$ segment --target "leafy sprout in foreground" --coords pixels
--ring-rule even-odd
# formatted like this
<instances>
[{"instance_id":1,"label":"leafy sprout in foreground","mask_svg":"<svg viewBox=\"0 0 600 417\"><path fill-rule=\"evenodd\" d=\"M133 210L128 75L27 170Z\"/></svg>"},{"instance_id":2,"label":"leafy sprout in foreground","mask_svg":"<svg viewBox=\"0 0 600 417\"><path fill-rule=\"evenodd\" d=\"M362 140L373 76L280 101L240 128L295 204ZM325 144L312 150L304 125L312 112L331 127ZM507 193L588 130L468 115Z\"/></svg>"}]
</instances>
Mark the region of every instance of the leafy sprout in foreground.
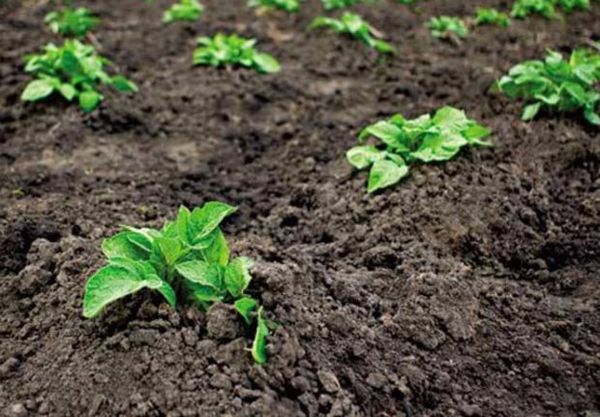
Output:
<instances>
[{"instance_id":1,"label":"leafy sprout in foreground","mask_svg":"<svg viewBox=\"0 0 600 417\"><path fill-rule=\"evenodd\" d=\"M156 291L174 308L178 303L193 305L205 310L217 302L231 302L246 324L251 325L256 317L257 327L252 353L256 363L266 362L265 340L268 330L262 311L257 301L244 293L251 280L250 269L253 262L244 256L231 259L228 244L219 226L223 220L237 209L221 202L209 202L191 211L181 206L175 220L166 222L162 229L124 227L124 230L105 240L102 245L103 252L107 259L107 264L91 276L86 283L83 305L83 315L87 318L96 317L108 304L144 289Z\"/></svg>"},{"instance_id":2,"label":"leafy sprout in foreground","mask_svg":"<svg viewBox=\"0 0 600 417\"><path fill-rule=\"evenodd\" d=\"M500 12L493 8L477 8L476 10L475 25L495 25L503 27L509 26L511 22L509 16L505 13Z\"/></svg>"},{"instance_id":3,"label":"leafy sprout in foreground","mask_svg":"<svg viewBox=\"0 0 600 417\"><path fill-rule=\"evenodd\" d=\"M337 33L346 34L359 40L365 44L381 53L393 53L394 49L392 45L380 39L381 36L378 31L369 24L360 16L346 11L339 20L334 18L325 17L321 16L314 19L310 26L311 29L325 27L330 29Z\"/></svg>"},{"instance_id":4,"label":"leafy sprout in foreground","mask_svg":"<svg viewBox=\"0 0 600 417\"><path fill-rule=\"evenodd\" d=\"M200 37L198 40L198 47L194 50L193 61L194 65L208 65L216 67L238 65L244 67L251 68L262 73L272 73L280 71L280 65L274 57L268 54L257 51L255 47L256 40L243 38L235 34L230 35L218 34L211 38L207 37Z\"/></svg>"},{"instance_id":5,"label":"leafy sprout in foreground","mask_svg":"<svg viewBox=\"0 0 600 417\"><path fill-rule=\"evenodd\" d=\"M81 38L85 37L87 33L95 28L99 24L99 19L95 17L89 9L82 7L75 9L68 7L61 10L53 11L47 14L44 19L52 32L68 37L74 37Z\"/></svg>"},{"instance_id":6,"label":"leafy sprout in foreground","mask_svg":"<svg viewBox=\"0 0 600 417\"><path fill-rule=\"evenodd\" d=\"M440 16L438 17L432 17L426 24L426 26L434 37L439 38L449 38L454 35L460 38L464 38L468 36L469 31L465 23L460 18L447 16Z\"/></svg>"},{"instance_id":7,"label":"leafy sprout in foreground","mask_svg":"<svg viewBox=\"0 0 600 417\"><path fill-rule=\"evenodd\" d=\"M136 92L137 88L135 84L121 75L111 76L104 70L104 65L109 65L110 61L96 53L93 47L82 43L77 40L67 40L59 47L51 43L46 46L43 53L30 55L26 57L25 71L34 74L36 79L28 83L21 96L22 101L39 101L57 92L68 101L78 100L80 107L87 112L94 110L103 99L103 95L97 89L102 84L109 85L123 92Z\"/></svg>"},{"instance_id":8,"label":"leafy sprout in foreground","mask_svg":"<svg viewBox=\"0 0 600 417\"><path fill-rule=\"evenodd\" d=\"M596 111L600 103L600 92L596 86L600 79L600 54L586 49L579 49L572 52L569 60L565 60L560 53L548 51L544 61L538 60L526 61L513 67L506 76L502 77L496 84L497 88L511 98L523 98L529 103L525 106L522 116L522 120L532 120L542 108L555 109L561 112L571 112L582 110L586 120L595 125L600 125L600 117Z\"/></svg>"},{"instance_id":9,"label":"leafy sprout in foreground","mask_svg":"<svg viewBox=\"0 0 600 417\"><path fill-rule=\"evenodd\" d=\"M488 142L482 140L491 134L489 129L466 117L465 112L449 106L438 109L432 118L428 113L410 121L398 113L387 120L383 120L368 126L362 130L359 136L359 145L350 149L347 153L347 158L350 163L359 170L370 169L368 181L368 193L396 184L409 173L409 166L416 162L429 163L451 160L465 146L490 146ZM373 145L364 143L368 137L375 137L379 142Z\"/></svg>"},{"instance_id":10,"label":"leafy sprout in foreground","mask_svg":"<svg viewBox=\"0 0 600 417\"><path fill-rule=\"evenodd\" d=\"M201 3L197 0L180 0L180 2L172 5L169 9L164 12L163 18L163 22L168 23L176 21L193 21L197 20L200 16L204 9Z\"/></svg>"},{"instance_id":11,"label":"leafy sprout in foreground","mask_svg":"<svg viewBox=\"0 0 600 417\"><path fill-rule=\"evenodd\" d=\"M300 0L249 0L247 4L251 7L254 7L265 10L273 10L277 9L282 10L288 12L298 12L300 7Z\"/></svg>"}]
</instances>

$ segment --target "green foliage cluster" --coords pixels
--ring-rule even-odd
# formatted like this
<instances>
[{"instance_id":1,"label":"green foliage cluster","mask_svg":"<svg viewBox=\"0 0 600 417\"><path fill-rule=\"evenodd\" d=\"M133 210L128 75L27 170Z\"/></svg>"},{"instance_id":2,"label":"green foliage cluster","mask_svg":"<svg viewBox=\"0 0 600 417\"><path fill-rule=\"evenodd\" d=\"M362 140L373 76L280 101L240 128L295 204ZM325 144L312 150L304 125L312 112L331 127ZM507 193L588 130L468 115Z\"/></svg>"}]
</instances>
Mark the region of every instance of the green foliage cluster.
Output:
<instances>
[{"instance_id":1,"label":"green foliage cluster","mask_svg":"<svg viewBox=\"0 0 600 417\"><path fill-rule=\"evenodd\" d=\"M44 20L48 25L52 32L68 37L72 37L83 38L87 33L95 28L99 23L99 19L95 17L89 9L82 7L75 9L68 7L61 10L53 11L47 14Z\"/></svg>"},{"instance_id":2,"label":"green foliage cluster","mask_svg":"<svg viewBox=\"0 0 600 417\"><path fill-rule=\"evenodd\" d=\"M460 18L447 16L440 16L438 17L432 17L426 24L426 26L434 37L439 38L448 38L453 34L461 38L467 37L469 32L467 27L463 21Z\"/></svg>"},{"instance_id":3,"label":"green foliage cluster","mask_svg":"<svg viewBox=\"0 0 600 417\"><path fill-rule=\"evenodd\" d=\"M504 27L508 27L511 22L509 17L506 13L500 12L493 8L477 8L476 10L475 25L495 25Z\"/></svg>"},{"instance_id":4,"label":"green foliage cluster","mask_svg":"<svg viewBox=\"0 0 600 417\"><path fill-rule=\"evenodd\" d=\"M500 79L497 84L498 89L512 98L523 98L530 103L525 108L522 115L522 120L529 120L534 118L542 108L555 109L562 112L571 112L582 110L586 120L595 125L600 125L600 117L596 110L600 103L600 91L595 87L600 80L600 54L583 49L573 51L568 61L564 59L560 53L549 51L544 61L538 60L527 61L513 67L508 74Z\"/></svg>"},{"instance_id":5,"label":"green foliage cluster","mask_svg":"<svg viewBox=\"0 0 600 417\"><path fill-rule=\"evenodd\" d=\"M246 323L251 324L255 315L257 322L257 329L251 353L257 363L266 362L265 340L268 330L261 308L256 300L246 295L245 292L251 280L250 269L253 261L240 256L231 260L227 242L219 226L223 220L237 209L221 202L209 202L191 211L184 207L180 208L176 220L167 222L161 230L146 228L138 229L129 227L102 242L102 250L107 259L107 264L91 276L86 283L83 305L85 318L96 317L108 304L144 289L156 290L174 308L178 301L205 309L218 302L231 301Z\"/></svg>"},{"instance_id":6,"label":"green foliage cluster","mask_svg":"<svg viewBox=\"0 0 600 417\"><path fill-rule=\"evenodd\" d=\"M325 10L331 10L349 7L362 2L361 0L321 0L322 3Z\"/></svg>"},{"instance_id":7,"label":"green foliage cluster","mask_svg":"<svg viewBox=\"0 0 600 417\"><path fill-rule=\"evenodd\" d=\"M176 21L195 21L199 18L202 13L204 9L201 3L197 0L180 0L180 2L174 4L167 10L165 12L163 16L163 22L168 23Z\"/></svg>"},{"instance_id":8,"label":"green foliage cluster","mask_svg":"<svg viewBox=\"0 0 600 417\"><path fill-rule=\"evenodd\" d=\"M548 18L554 18L558 16L557 7L569 13L577 9L581 9L586 10L591 8L590 0L516 0L513 4L511 12L512 17L521 19L527 17L532 14L538 14Z\"/></svg>"},{"instance_id":9,"label":"green foliage cluster","mask_svg":"<svg viewBox=\"0 0 600 417\"><path fill-rule=\"evenodd\" d=\"M77 40L67 40L60 48L51 43L46 46L43 53L26 56L26 64L25 71L34 74L36 79L28 83L20 98L24 101L39 101L57 92L68 101L78 100L80 107L87 112L94 110L104 98L98 90L100 84L110 85L120 91L127 92L136 92L137 88L135 84L121 75L111 76L105 72L104 66L111 63L107 59L97 54L92 46L84 44Z\"/></svg>"},{"instance_id":10,"label":"green foliage cluster","mask_svg":"<svg viewBox=\"0 0 600 417\"><path fill-rule=\"evenodd\" d=\"M251 7L256 7L261 9L270 10L277 9L285 11L294 13L299 11L300 5L300 0L249 0L247 4Z\"/></svg>"},{"instance_id":11,"label":"green foliage cluster","mask_svg":"<svg viewBox=\"0 0 600 417\"><path fill-rule=\"evenodd\" d=\"M325 27L330 29L337 33L346 34L358 40L381 53L393 53L394 49L392 45L378 38L377 31L360 16L349 12L345 12L340 19L325 17L321 16L314 19L310 26L311 29Z\"/></svg>"},{"instance_id":12,"label":"green foliage cluster","mask_svg":"<svg viewBox=\"0 0 600 417\"><path fill-rule=\"evenodd\" d=\"M490 130L467 117L462 110L447 106L437 110L432 118L428 113L410 121L398 113L387 120L383 120L368 126L362 130L359 136L359 145L350 149L347 153L347 159L355 167L360 170L370 168L368 183L368 192L372 192L395 184L409 173L409 164L416 162L429 163L450 160L465 146L470 145L490 146L482 139L490 135ZM381 142L374 145L363 144L368 137L375 137Z\"/></svg>"},{"instance_id":13,"label":"green foliage cluster","mask_svg":"<svg viewBox=\"0 0 600 417\"><path fill-rule=\"evenodd\" d=\"M216 67L235 65L250 68L262 73L272 73L280 71L280 65L274 57L268 54L257 51L255 47L256 40L243 38L235 34L227 35L220 33L211 38L209 37L200 37L198 40L198 46L195 50L193 56L193 61L195 65L208 65Z\"/></svg>"}]
</instances>

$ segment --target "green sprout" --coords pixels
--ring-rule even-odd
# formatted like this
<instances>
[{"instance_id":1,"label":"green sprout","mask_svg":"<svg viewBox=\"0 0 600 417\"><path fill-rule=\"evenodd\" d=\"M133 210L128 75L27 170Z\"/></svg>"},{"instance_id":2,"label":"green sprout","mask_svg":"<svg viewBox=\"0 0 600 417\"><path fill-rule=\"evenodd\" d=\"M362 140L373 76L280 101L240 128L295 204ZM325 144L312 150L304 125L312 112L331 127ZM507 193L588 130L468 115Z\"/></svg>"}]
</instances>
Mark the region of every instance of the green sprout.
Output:
<instances>
[{"instance_id":1,"label":"green sprout","mask_svg":"<svg viewBox=\"0 0 600 417\"><path fill-rule=\"evenodd\" d=\"M505 13L500 12L493 8L477 8L476 10L475 25L495 25L505 27L509 26L511 22L509 16Z\"/></svg>"},{"instance_id":2,"label":"green sprout","mask_svg":"<svg viewBox=\"0 0 600 417\"><path fill-rule=\"evenodd\" d=\"M172 5L169 9L164 12L163 18L163 22L170 23L176 21L196 21L202 13L204 9L201 3L197 0L180 0L180 2Z\"/></svg>"},{"instance_id":3,"label":"green sprout","mask_svg":"<svg viewBox=\"0 0 600 417\"><path fill-rule=\"evenodd\" d=\"M439 38L450 38L454 35L460 38L464 38L468 36L469 31L465 23L460 18L447 16L440 16L438 17L432 17L426 24L426 26L434 37Z\"/></svg>"},{"instance_id":4,"label":"green sprout","mask_svg":"<svg viewBox=\"0 0 600 417\"><path fill-rule=\"evenodd\" d=\"M496 84L497 88L511 98L523 98L529 103L525 106L522 116L522 120L532 120L543 107L551 110L555 109L561 112L574 112L583 109L583 115L588 122L595 125L600 125L600 117L597 112L597 108L600 103L600 93L596 87L600 79L600 54L584 49L579 49L572 52L569 60L564 60L561 54L553 51L548 51L544 61L538 60L526 61L513 67L506 76L502 77Z\"/></svg>"},{"instance_id":5,"label":"green sprout","mask_svg":"<svg viewBox=\"0 0 600 417\"><path fill-rule=\"evenodd\" d=\"M340 20L321 16L314 19L310 26L311 29L325 27L330 29L337 33L346 34L359 40L366 45L376 50L380 53L393 53L394 49L392 45L380 39L381 36L378 31L369 24L360 16L346 11L342 16Z\"/></svg>"},{"instance_id":6,"label":"green sprout","mask_svg":"<svg viewBox=\"0 0 600 417\"><path fill-rule=\"evenodd\" d=\"M110 64L109 60L97 54L92 46L84 44L77 40L67 40L60 48L51 43L46 46L43 53L30 55L26 57L25 71L34 74L36 79L28 83L20 98L24 101L39 101L56 92L68 101L78 100L80 107L87 112L94 110L104 98L97 88L101 84L109 85L122 92L136 92L137 88L134 83L121 75L110 76L104 71L104 66Z\"/></svg>"},{"instance_id":7,"label":"green sprout","mask_svg":"<svg viewBox=\"0 0 600 417\"><path fill-rule=\"evenodd\" d=\"M82 7L74 9L68 7L61 10L51 12L46 15L44 20L49 26L52 32L68 37L74 37L81 38L85 37L87 33L95 28L99 24L99 19L95 17L89 9Z\"/></svg>"},{"instance_id":8,"label":"green sprout","mask_svg":"<svg viewBox=\"0 0 600 417\"><path fill-rule=\"evenodd\" d=\"M580 10L587 10L591 9L590 0L557 0L557 5L567 13L569 13L579 9Z\"/></svg>"},{"instance_id":9,"label":"green sprout","mask_svg":"<svg viewBox=\"0 0 600 417\"><path fill-rule=\"evenodd\" d=\"M349 7L362 2L362 0L321 0L322 3L325 10L331 10L345 8Z\"/></svg>"},{"instance_id":10,"label":"green sprout","mask_svg":"<svg viewBox=\"0 0 600 417\"><path fill-rule=\"evenodd\" d=\"M358 137L359 145L352 148L347 152L347 160L357 169L362 170L370 168L367 188L369 193L396 184L409 173L409 165L416 162L429 163L449 160L455 157L463 146L491 146L488 142L481 140L491 134L489 129L466 117L465 112L449 106L438 109L432 118L428 113L410 121L398 113L387 120L379 121L363 129ZM365 144L365 138L376 137L381 142L374 145Z\"/></svg>"},{"instance_id":11,"label":"green sprout","mask_svg":"<svg viewBox=\"0 0 600 417\"><path fill-rule=\"evenodd\" d=\"M207 37L200 37L198 40L198 47L194 50L193 61L195 65L207 65L216 67L238 65L244 67L251 68L261 73L274 73L280 71L280 65L274 57L266 53L259 52L255 48L256 40L243 38L235 34L229 35L225 35L220 33L211 38Z\"/></svg>"},{"instance_id":12,"label":"green sprout","mask_svg":"<svg viewBox=\"0 0 600 417\"><path fill-rule=\"evenodd\" d=\"M555 6L556 0L516 0L513 5L511 12L511 16L515 18L522 19L532 14L538 14L548 18L552 18L556 17L556 11Z\"/></svg>"},{"instance_id":13,"label":"green sprout","mask_svg":"<svg viewBox=\"0 0 600 417\"><path fill-rule=\"evenodd\" d=\"M162 229L124 227L122 231L103 241L102 250L107 259L107 264L94 273L87 281L83 301L83 315L87 318L94 318L109 304L144 289L157 291L173 309L180 302L206 310L215 303L231 302L246 324L250 325L256 316L257 327L252 349L252 354L256 362L263 363L267 360L265 346L268 328L258 301L244 293L251 281L250 269L254 263L244 256L231 259L228 244L219 226L225 218L235 212L236 208L220 202L209 202L191 211L182 206L175 220L166 222Z\"/></svg>"},{"instance_id":14,"label":"green sprout","mask_svg":"<svg viewBox=\"0 0 600 417\"><path fill-rule=\"evenodd\" d=\"M300 0L249 0L248 3L249 6L258 8L262 10L272 10L277 9L282 10L288 12L298 12L300 7Z\"/></svg>"}]
</instances>

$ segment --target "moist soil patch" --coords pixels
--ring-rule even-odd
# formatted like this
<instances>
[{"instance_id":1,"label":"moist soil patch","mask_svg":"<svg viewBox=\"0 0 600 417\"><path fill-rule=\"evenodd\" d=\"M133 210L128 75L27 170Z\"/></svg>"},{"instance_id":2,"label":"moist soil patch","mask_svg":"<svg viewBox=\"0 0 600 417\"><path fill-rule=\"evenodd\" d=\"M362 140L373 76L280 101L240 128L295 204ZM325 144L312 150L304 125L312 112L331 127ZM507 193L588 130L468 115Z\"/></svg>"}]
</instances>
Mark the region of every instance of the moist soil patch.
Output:
<instances>
[{"instance_id":1,"label":"moist soil patch","mask_svg":"<svg viewBox=\"0 0 600 417\"><path fill-rule=\"evenodd\" d=\"M169 1L85 1L103 20L95 34L103 53L140 86L140 93L129 96L108 91L101 107L89 115L59 100L23 105L18 97L30 77L23 72L22 57L53 39L41 21L52 5L41 2L8 0L0 8L0 412L7 416L288 416L410 416L596 417L600 415L600 133L576 116L545 115L527 124L519 120L522 103L510 102L488 91L492 82L519 61L541 57L547 48L565 52L600 36L600 7L552 21L537 18L516 22L509 28L481 27L460 44L434 40L422 25L432 16L442 14L466 16L473 14L474 1L424 0L412 9L390 0L354 7L398 48L396 56L382 59L356 41L319 31L307 32L307 24L322 11L317 1L307 0L298 15L275 14L258 16L241 1L204 0L206 12L198 23L160 24ZM146 292L114 304L97 320L84 320L80 314L85 279L103 263L99 243L121 225L156 226L175 215L178 205L196 206L212 198L238 205L240 211L223 226L235 252L257 260L250 292L264 304L268 317L280 325L269 338L269 363L256 366L246 349L252 341L226 309L213 315L183 308L174 311ZM459 107L494 131L492 148L467 150L450 163L417 167L400 185L371 196L366 194L365 173L354 172L344 158L362 126L399 111L412 118L447 104ZM257 37L259 48L279 58L283 71L273 75L190 66L196 37L220 31ZM482 0L476 4L507 8L510 1Z\"/></svg>"}]
</instances>

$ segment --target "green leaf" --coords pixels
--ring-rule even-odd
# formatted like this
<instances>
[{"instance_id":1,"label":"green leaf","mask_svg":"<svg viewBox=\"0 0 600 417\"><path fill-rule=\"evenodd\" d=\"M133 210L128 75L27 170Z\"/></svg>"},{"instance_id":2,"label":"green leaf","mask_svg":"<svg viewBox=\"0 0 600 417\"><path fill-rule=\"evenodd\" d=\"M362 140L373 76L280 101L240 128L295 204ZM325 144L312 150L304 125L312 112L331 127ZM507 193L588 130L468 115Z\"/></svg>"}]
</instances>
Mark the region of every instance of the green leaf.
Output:
<instances>
[{"instance_id":1,"label":"green leaf","mask_svg":"<svg viewBox=\"0 0 600 417\"><path fill-rule=\"evenodd\" d=\"M361 141L370 136L376 137L389 146L391 146L400 151L408 150L401 141L403 134L402 130L397 126L387 121L379 121L363 129L359 135L359 140Z\"/></svg>"},{"instance_id":2,"label":"green leaf","mask_svg":"<svg viewBox=\"0 0 600 417\"><path fill-rule=\"evenodd\" d=\"M137 85L123 76L119 75L116 76L112 77L112 84L118 91L125 92L137 92L138 90Z\"/></svg>"},{"instance_id":3,"label":"green leaf","mask_svg":"<svg viewBox=\"0 0 600 417\"><path fill-rule=\"evenodd\" d=\"M189 226L190 217L191 213L187 207L181 206L179 209L177 217L175 223L177 234L180 240L188 244L191 244L191 239L189 231L190 225Z\"/></svg>"},{"instance_id":4,"label":"green leaf","mask_svg":"<svg viewBox=\"0 0 600 417\"><path fill-rule=\"evenodd\" d=\"M102 249L105 256L109 259L116 257L123 257L138 260L146 260L149 256L149 251L143 248L146 242L143 244L137 244L134 242L139 242L141 238L140 236L133 232L128 231L124 231L104 240L102 244Z\"/></svg>"},{"instance_id":5,"label":"green leaf","mask_svg":"<svg viewBox=\"0 0 600 417\"><path fill-rule=\"evenodd\" d=\"M169 305L174 308L176 307L176 295L175 291L169 283L165 281L163 281L161 286L157 289L164 297L167 301Z\"/></svg>"},{"instance_id":6,"label":"green leaf","mask_svg":"<svg viewBox=\"0 0 600 417\"><path fill-rule=\"evenodd\" d=\"M274 73L280 71L281 66L277 60L272 56L268 54L264 53L258 53L258 52L254 54L254 62L257 68L260 72L269 73Z\"/></svg>"},{"instance_id":7,"label":"green leaf","mask_svg":"<svg viewBox=\"0 0 600 417\"><path fill-rule=\"evenodd\" d=\"M85 112L89 112L94 110L99 104L102 99L102 95L97 92L92 90L87 91L83 92L79 95L79 105Z\"/></svg>"},{"instance_id":8,"label":"green leaf","mask_svg":"<svg viewBox=\"0 0 600 417\"><path fill-rule=\"evenodd\" d=\"M185 256L188 252L188 249L185 248L179 240L172 238L162 237L158 237L154 240L158 247L162 256L167 265L172 266L176 264L178 260Z\"/></svg>"},{"instance_id":9,"label":"green leaf","mask_svg":"<svg viewBox=\"0 0 600 417\"><path fill-rule=\"evenodd\" d=\"M256 363L260 364L264 364L267 360L266 345L266 339L269 333L268 327L266 321L263 316L263 308L262 306L258 309L257 320L257 327L255 335L252 346L252 355Z\"/></svg>"},{"instance_id":10,"label":"green leaf","mask_svg":"<svg viewBox=\"0 0 600 417\"><path fill-rule=\"evenodd\" d=\"M233 260L228 265L225 270L225 284L228 291L235 299L241 296L247 288L251 280L250 269L254 263L250 258L240 257Z\"/></svg>"},{"instance_id":11,"label":"green leaf","mask_svg":"<svg viewBox=\"0 0 600 417\"><path fill-rule=\"evenodd\" d=\"M58 89L62 96L69 101L73 100L73 99L77 94L77 90L70 84L66 83L59 85Z\"/></svg>"},{"instance_id":12,"label":"green leaf","mask_svg":"<svg viewBox=\"0 0 600 417\"><path fill-rule=\"evenodd\" d=\"M26 101L37 101L42 99L50 95L54 91L54 87L50 81L46 79L40 79L29 82L21 96L21 100Z\"/></svg>"},{"instance_id":13,"label":"green leaf","mask_svg":"<svg viewBox=\"0 0 600 417\"><path fill-rule=\"evenodd\" d=\"M191 228L192 226L191 234L194 243L202 239L205 238L216 229L225 218L236 211L237 208L224 203L213 201L205 204L199 209L194 209L191 214L190 218Z\"/></svg>"},{"instance_id":14,"label":"green leaf","mask_svg":"<svg viewBox=\"0 0 600 417\"><path fill-rule=\"evenodd\" d=\"M258 302L254 299L250 297L243 297L235 301L234 306L236 310L243 318L247 325L251 324L252 320L252 312L256 310L258 306Z\"/></svg>"},{"instance_id":15,"label":"green leaf","mask_svg":"<svg viewBox=\"0 0 600 417\"><path fill-rule=\"evenodd\" d=\"M196 260L179 263L176 267L175 267L178 273L186 279L188 280L204 286L208 286L222 293L224 287L220 269L218 265L208 263L204 261Z\"/></svg>"},{"instance_id":16,"label":"green leaf","mask_svg":"<svg viewBox=\"0 0 600 417\"><path fill-rule=\"evenodd\" d=\"M362 169L366 168L376 161L380 160L385 158L385 152L378 149L374 146L357 146L352 148L348 151L346 155L347 159L352 165L358 169Z\"/></svg>"},{"instance_id":17,"label":"green leaf","mask_svg":"<svg viewBox=\"0 0 600 417\"><path fill-rule=\"evenodd\" d=\"M92 318L99 314L104 307L110 303L145 288L157 289L162 287L163 283L160 279L144 279L133 274L126 268L109 265L102 268L91 277L86 284L83 302L84 311L83 314L85 318Z\"/></svg>"},{"instance_id":18,"label":"green leaf","mask_svg":"<svg viewBox=\"0 0 600 417\"><path fill-rule=\"evenodd\" d=\"M522 120L527 121L531 120L532 119L536 116L539 111L541 107L542 102L536 102L525 107L522 116Z\"/></svg>"},{"instance_id":19,"label":"green leaf","mask_svg":"<svg viewBox=\"0 0 600 417\"><path fill-rule=\"evenodd\" d=\"M409 168L405 165L400 166L396 163L388 160L377 160L371 168L368 181L368 192L371 193L375 191L392 185L398 182L409 173Z\"/></svg>"},{"instance_id":20,"label":"green leaf","mask_svg":"<svg viewBox=\"0 0 600 417\"><path fill-rule=\"evenodd\" d=\"M215 229L212 233L213 237L209 246L202 250L202 252L206 260L211 263L216 263L222 266L226 266L229 261L229 248L226 240L224 235L220 229Z\"/></svg>"}]
</instances>

